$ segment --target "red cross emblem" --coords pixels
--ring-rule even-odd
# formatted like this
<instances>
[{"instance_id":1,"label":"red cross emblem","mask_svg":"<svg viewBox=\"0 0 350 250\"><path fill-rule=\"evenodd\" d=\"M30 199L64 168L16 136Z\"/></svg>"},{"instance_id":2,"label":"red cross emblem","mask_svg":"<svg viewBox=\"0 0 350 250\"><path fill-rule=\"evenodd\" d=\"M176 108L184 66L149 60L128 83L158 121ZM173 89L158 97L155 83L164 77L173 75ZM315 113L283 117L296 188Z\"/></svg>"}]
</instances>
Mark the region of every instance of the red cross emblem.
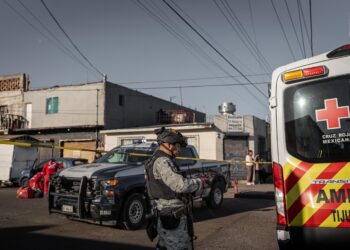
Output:
<instances>
[{"instance_id":1,"label":"red cross emblem","mask_svg":"<svg viewBox=\"0 0 350 250\"><path fill-rule=\"evenodd\" d=\"M332 99L328 99L324 100L325 109L322 109L316 110L316 118L317 122L326 121L327 125L327 129L337 129L341 128L340 121L342 119L350 118L349 106L346 106L338 107L338 101L337 97Z\"/></svg>"}]
</instances>

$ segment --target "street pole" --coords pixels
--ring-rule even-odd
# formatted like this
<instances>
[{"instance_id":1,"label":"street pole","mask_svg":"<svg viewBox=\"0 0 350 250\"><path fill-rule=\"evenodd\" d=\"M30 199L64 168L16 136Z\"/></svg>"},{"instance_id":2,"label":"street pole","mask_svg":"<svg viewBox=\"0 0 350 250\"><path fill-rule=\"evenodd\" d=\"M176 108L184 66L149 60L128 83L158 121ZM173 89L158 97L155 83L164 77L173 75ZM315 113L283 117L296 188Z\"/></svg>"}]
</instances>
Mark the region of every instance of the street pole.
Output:
<instances>
[{"instance_id":1,"label":"street pole","mask_svg":"<svg viewBox=\"0 0 350 250\"><path fill-rule=\"evenodd\" d=\"M183 106L183 102L182 91L182 87L180 86L179 88L180 92L181 106Z\"/></svg>"},{"instance_id":2,"label":"street pole","mask_svg":"<svg viewBox=\"0 0 350 250\"><path fill-rule=\"evenodd\" d=\"M98 148L98 124L99 108L99 89L96 89L97 93L96 100L96 151Z\"/></svg>"},{"instance_id":3,"label":"street pole","mask_svg":"<svg viewBox=\"0 0 350 250\"><path fill-rule=\"evenodd\" d=\"M53 138L49 138L51 139L49 140L51 144L51 159L55 158L53 157L54 153L54 139Z\"/></svg>"}]
</instances>

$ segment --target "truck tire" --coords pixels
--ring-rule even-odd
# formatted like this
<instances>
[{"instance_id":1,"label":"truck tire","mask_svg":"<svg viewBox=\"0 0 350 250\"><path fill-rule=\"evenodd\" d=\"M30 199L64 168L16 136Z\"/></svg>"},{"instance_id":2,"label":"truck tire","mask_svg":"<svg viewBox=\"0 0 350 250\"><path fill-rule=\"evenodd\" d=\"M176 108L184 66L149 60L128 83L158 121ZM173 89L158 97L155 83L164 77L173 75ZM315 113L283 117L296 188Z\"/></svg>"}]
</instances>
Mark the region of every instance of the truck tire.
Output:
<instances>
[{"instance_id":1,"label":"truck tire","mask_svg":"<svg viewBox=\"0 0 350 250\"><path fill-rule=\"evenodd\" d=\"M209 208L213 209L217 209L221 207L223 201L224 187L224 183L221 181L217 181L219 182L215 182L211 188L210 194L206 200L206 203Z\"/></svg>"},{"instance_id":2,"label":"truck tire","mask_svg":"<svg viewBox=\"0 0 350 250\"><path fill-rule=\"evenodd\" d=\"M142 226L145 222L146 206L146 202L142 194L138 193L131 193L133 194L129 195L125 202L124 208L123 211L123 223L126 229L129 230L136 230L142 227Z\"/></svg>"},{"instance_id":3,"label":"truck tire","mask_svg":"<svg viewBox=\"0 0 350 250\"><path fill-rule=\"evenodd\" d=\"M21 186L25 186L25 187L29 186L29 179L25 177L25 178L22 179L19 184Z\"/></svg>"}]
</instances>

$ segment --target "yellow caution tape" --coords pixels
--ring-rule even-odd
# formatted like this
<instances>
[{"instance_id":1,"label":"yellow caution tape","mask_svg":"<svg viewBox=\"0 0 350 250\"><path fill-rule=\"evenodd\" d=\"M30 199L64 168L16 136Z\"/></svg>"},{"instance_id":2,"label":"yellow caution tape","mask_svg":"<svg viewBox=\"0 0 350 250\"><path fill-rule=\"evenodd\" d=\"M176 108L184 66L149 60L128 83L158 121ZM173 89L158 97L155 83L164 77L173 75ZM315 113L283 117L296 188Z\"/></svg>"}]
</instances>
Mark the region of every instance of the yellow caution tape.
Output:
<instances>
[{"instance_id":1,"label":"yellow caution tape","mask_svg":"<svg viewBox=\"0 0 350 250\"><path fill-rule=\"evenodd\" d=\"M39 147L56 149L65 150L76 150L83 151L96 152L105 153L108 151L101 150L97 150L81 148L69 147L50 145L49 145L37 143L14 142L6 140L0 140L0 144L12 145L16 146L25 147ZM237 163L249 163L246 161L238 160L223 160L203 159L199 158L181 157L176 157L176 159L183 160L191 160L198 161L211 162L228 163L232 163L230 164ZM128 155L133 156L153 156L150 154L132 153L128 153ZM272 164L272 162L248 162L250 163L267 164Z\"/></svg>"},{"instance_id":2,"label":"yellow caution tape","mask_svg":"<svg viewBox=\"0 0 350 250\"><path fill-rule=\"evenodd\" d=\"M221 160L203 159L199 158L181 157L176 157L176 159L181 160L191 160L198 161L213 162L217 162L224 163L222 162L229 163L250 163L267 164L272 164L272 162L250 162L239 160ZM153 156L150 154L132 153L127 154L133 156Z\"/></svg>"},{"instance_id":3,"label":"yellow caution tape","mask_svg":"<svg viewBox=\"0 0 350 250\"><path fill-rule=\"evenodd\" d=\"M30 143L18 142L14 142L6 140L0 140L0 144L12 145L16 146L25 147L37 147L48 148L64 150L64 149L69 150L90 151L88 152L102 152L100 153L107 152L108 151L101 150L87 149L83 148L67 147L51 145L42 144L38 143Z\"/></svg>"}]
</instances>

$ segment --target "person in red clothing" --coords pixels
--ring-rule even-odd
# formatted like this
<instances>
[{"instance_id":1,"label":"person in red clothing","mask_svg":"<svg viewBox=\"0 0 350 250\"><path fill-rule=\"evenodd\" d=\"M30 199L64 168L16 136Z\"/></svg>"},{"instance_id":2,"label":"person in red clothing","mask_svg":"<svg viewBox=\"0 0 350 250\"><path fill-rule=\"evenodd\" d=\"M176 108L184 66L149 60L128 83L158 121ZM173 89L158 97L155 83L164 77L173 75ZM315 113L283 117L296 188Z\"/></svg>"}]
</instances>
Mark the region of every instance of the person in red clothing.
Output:
<instances>
[{"instance_id":1,"label":"person in red clothing","mask_svg":"<svg viewBox=\"0 0 350 250\"><path fill-rule=\"evenodd\" d=\"M44 184L43 180L44 174L41 172L39 172L31 178L29 182L29 186L34 192L34 197L38 197L38 198L43 196L43 190Z\"/></svg>"},{"instance_id":2,"label":"person in red clothing","mask_svg":"<svg viewBox=\"0 0 350 250\"><path fill-rule=\"evenodd\" d=\"M57 170L61 169L64 167L58 163L56 163L54 159L50 159L43 167L42 172L44 176L44 194L47 194L48 190L49 180L50 182L50 176L56 174Z\"/></svg>"}]
</instances>

